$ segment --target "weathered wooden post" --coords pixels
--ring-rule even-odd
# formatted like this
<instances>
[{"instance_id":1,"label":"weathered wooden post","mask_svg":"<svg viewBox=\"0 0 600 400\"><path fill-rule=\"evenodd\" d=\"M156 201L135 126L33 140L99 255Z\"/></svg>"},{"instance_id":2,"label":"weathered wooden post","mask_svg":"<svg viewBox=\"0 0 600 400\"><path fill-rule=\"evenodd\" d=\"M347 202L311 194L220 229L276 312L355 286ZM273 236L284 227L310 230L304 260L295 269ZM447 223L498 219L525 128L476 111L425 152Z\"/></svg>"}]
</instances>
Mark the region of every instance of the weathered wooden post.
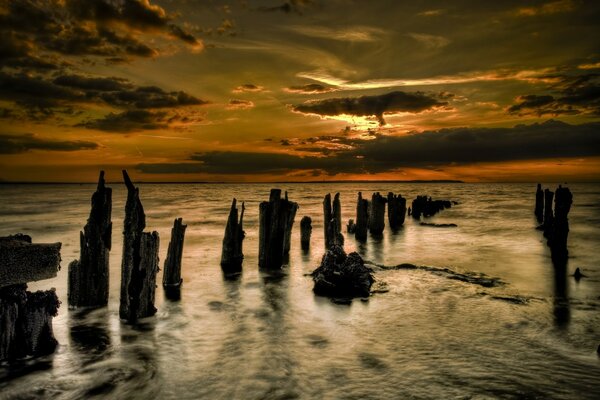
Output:
<instances>
[{"instance_id":1,"label":"weathered wooden post","mask_svg":"<svg viewBox=\"0 0 600 400\"><path fill-rule=\"evenodd\" d=\"M367 239L367 232L369 220L369 210L370 208L368 200L362 198L362 194L360 191L358 194L356 213L355 238L358 240L363 241Z\"/></svg>"},{"instance_id":2,"label":"weathered wooden post","mask_svg":"<svg viewBox=\"0 0 600 400\"><path fill-rule=\"evenodd\" d=\"M180 288L182 283L181 272L181 266L185 233L187 226L182 224L182 218L176 218L171 232L171 237L168 248L167 254L164 265L163 278L163 286L167 294L167 297L178 298L178 291Z\"/></svg>"},{"instance_id":3,"label":"weathered wooden post","mask_svg":"<svg viewBox=\"0 0 600 400\"><path fill-rule=\"evenodd\" d=\"M236 205L237 199L233 198L222 244L222 248L221 267L225 273L231 273L240 272L242 269L242 263L244 258L243 251L243 241L245 237L245 233L243 229L243 220L245 209L244 203L242 203L241 210L241 214L238 221L238 210Z\"/></svg>"},{"instance_id":4,"label":"weathered wooden post","mask_svg":"<svg viewBox=\"0 0 600 400\"><path fill-rule=\"evenodd\" d=\"M323 205L324 213L324 240L325 248L328 249L332 246L335 245L343 246L344 238L341 232L341 205L339 197L339 193L336 193L332 204L330 194L327 194L324 199Z\"/></svg>"},{"instance_id":5,"label":"weathered wooden post","mask_svg":"<svg viewBox=\"0 0 600 400\"><path fill-rule=\"evenodd\" d=\"M402 226L404 222L406 213L406 199L399 195L395 196L392 192L388 192L388 219L391 229L395 230Z\"/></svg>"},{"instance_id":6,"label":"weathered wooden post","mask_svg":"<svg viewBox=\"0 0 600 400\"><path fill-rule=\"evenodd\" d=\"M151 233L143 232L145 225L145 213L139 197L139 190L134 186L125 170L123 170L123 176L128 192L125 211L122 268L121 275L120 318L134 323L137 319L154 315L156 311L154 304L155 297L156 277L159 268L158 264L159 234L155 231Z\"/></svg>"},{"instance_id":7,"label":"weathered wooden post","mask_svg":"<svg viewBox=\"0 0 600 400\"><path fill-rule=\"evenodd\" d=\"M372 194L372 199L370 204L369 223L369 232L373 235L382 235L385 225L385 205L387 201L378 191Z\"/></svg>"},{"instance_id":8,"label":"weathered wooden post","mask_svg":"<svg viewBox=\"0 0 600 400\"><path fill-rule=\"evenodd\" d=\"M544 193L541 187L541 184L538 183L537 186L536 194L535 211L535 215L537 219L538 223L539 223L543 222L544 212Z\"/></svg>"},{"instance_id":9,"label":"weathered wooden post","mask_svg":"<svg viewBox=\"0 0 600 400\"><path fill-rule=\"evenodd\" d=\"M560 184L555 193L555 202L554 219L548 243L551 249L553 259L558 260L565 260L568 256L567 241L569 230L568 214L572 203L572 194L568 188L563 188Z\"/></svg>"},{"instance_id":10,"label":"weathered wooden post","mask_svg":"<svg viewBox=\"0 0 600 400\"><path fill-rule=\"evenodd\" d=\"M549 189L545 189L544 194L544 201L545 205L544 212L544 218L543 225L544 235L547 236L552 228L554 218L553 211L552 207L553 203L554 192L550 191Z\"/></svg>"},{"instance_id":11,"label":"weathered wooden post","mask_svg":"<svg viewBox=\"0 0 600 400\"><path fill-rule=\"evenodd\" d=\"M308 216L304 216L301 220L300 224L301 230L301 249L307 251L310 247L310 242L312 230L312 219Z\"/></svg>"},{"instance_id":12,"label":"weathered wooden post","mask_svg":"<svg viewBox=\"0 0 600 400\"><path fill-rule=\"evenodd\" d=\"M298 208L298 204L288 200L287 191L284 199L281 199L281 189L271 189L269 201L262 202L259 207L259 267L265 269L279 269L284 264L289 253L291 238L291 232L296 212Z\"/></svg>"},{"instance_id":13,"label":"weathered wooden post","mask_svg":"<svg viewBox=\"0 0 600 400\"><path fill-rule=\"evenodd\" d=\"M90 215L84 229L80 234L80 259L72 261L68 268L68 301L69 307L99 307L106 306L108 302L109 284L109 253L111 248L112 226L111 218L112 200L112 189L105 186L104 171L101 171L96 191L92 195Z\"/></svg>"},{"instance_id":14,"label":"weathered wooden post","mask_svg":"<svg viewBox=\"0 0 600 400\"><path fill-rule=\"evenodd\" d=\"M53 334L52 320L57 314L60 303L54 289L34 292L27 291L27 283L55 277L60 266L60 255L61 243L47 244L32 244L30 236L19 234L6 237L0 237L0 360L14 359L32 355L36 356L52 353L58 344Z\"/></svg>"}]
</instances>

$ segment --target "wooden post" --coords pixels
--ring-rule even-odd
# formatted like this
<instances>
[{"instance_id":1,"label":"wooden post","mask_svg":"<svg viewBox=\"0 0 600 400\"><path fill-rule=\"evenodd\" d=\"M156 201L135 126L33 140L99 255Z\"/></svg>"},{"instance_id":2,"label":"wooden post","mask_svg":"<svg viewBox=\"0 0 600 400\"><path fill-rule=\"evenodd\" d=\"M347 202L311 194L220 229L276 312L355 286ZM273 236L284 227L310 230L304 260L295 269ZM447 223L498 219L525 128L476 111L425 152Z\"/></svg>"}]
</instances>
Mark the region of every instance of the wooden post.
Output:
<instances>
[{"instance_id":1,"label":"wooden post","mask_svg":"<svg viewBox=\"0 0 600 400\"><path fill-rule=\"evenodd\" d=\"M553 225L549 238L548 243L551 249L552 257L555 261L566 261L568 256L567 241L569 230L568 214L572 204L572 194L568 188L563 188L560 184L555 193L555 205Z\"/></svg>"},{"instance_id":2,"label":"wooden post","mask_svg":"<svg viewBox=\"0 0 600 400\"><path fill-rule=\"evenodd\" d=\"M388 219L391 229L395 230L402 226L404 222L406 213L406 199L399 195L395 196L392 192L388 192Z\"/></svg>"},{"instance_id":3,"label":"wooden post","mask_svg":"<svg viewBox=\"0 0 600 400\"><path fill-rule=\"evenodd\" d=\"M104 171L101 170L96 191L92 195L90 215L84 229L80 234L80 258L71 262L68 268L68 301L69 307L99 307L106 306L108 302L109 286L109 255L111 247L112 227L111 217L112 201L112 189L105 186Z\"/></svg>"},{"instance_id":4,"label":"wooden post","mask_svg":"<svg viewBox=\"0 0 600 400\"><path fill-rule=\"evenodd\" d=\"M182 283L181 274L181 265L185 233L187 226L182 224L182 218L178 218L174 220L174 224L171 233L171 239L169 243L168 250L164 265L163 278L163 286L168 292L172 289L179 289Z\"/></svg>"},{"instance_id":5,"label":"wooden post","mask_svg":"<svg viewBox=\"0 0 600 400\"><path fill-rule=\"evenodd\" d=\"M332 239L330 236L330 224L332 217L331 195L329 193L325 195L323 202L323 215L324 215L323 219L324 241L325 249L328 249L331 245Z\"/></svg>"},{"instance_id":6,"label":"wooden post","mask_svg":"<svg viewBox=\"0 0 600 400\"><path fill-rule=\"evenodd\" d=\"M545 197L544 204L545 205L544 212L544 219L543 223L544 235L547 236L552 228L554 218L552 206L553 202L554 193L548 189L545 189L544 194L544 199Z\"/></svg>"},{"instance_id":7,"label":"wooden post","mask_svg":"<svg viewBox=\"0 0 600 400\"><path fill-rule=\"evenodd\" d=\"M139 197L139 190L134 186L125 170L123 170L123 176L128 192L125 210L122 269L121 275L120 318L134 323L137 319L154 315L156 311L154 304L156 277L158 270L158 260L159 236L157 232L147 233L143 231L145 227L145 213Z\"/></svg>"},{"instance_id":8,"label":"wooden post","mask_svg":"<svg viewBox=\"0 0 600 400\"><path fill-rule=\"evenodd\" d=\"M232 202L222 244L222 249L221 266L224 272L229 273L240 272L242 268L243 256L243 242L245 235L243 228L243 220L245 209L244 203L242 203L242 207L241 214L238 222L238 210L236 206L236 199L234 198Z\"/></svg>"},{"instance_id":9,"label":"wooden post","mask_svg":"<svg viewBox=\"0 0 600 400\"><path fill-rule=\"evenodd\" d=\"M355 238L360 241L365 241L367 238L367 231L369 220L369 201L362 198L362 194L363 193L359 192L357 202L356 215Z\"/></svg>"},{"instance_id":10,"label":"wooden post","mask_svg":"<svg viewBox=\"0 0 600 400\"><path fill-rule=\"evenodd\" d=\"M262 202L259 207L259 267L265 269L277 269L282 267L286 260L289 253L291 238L291 232L294 220L298 207L297 203L289 201L286 193L284 199L281 199L281 189L271 189L269 201Z\"/></svg>"},{"instance_id":11,"label":"wooden post","mask_svg":"<svg viewBox=\"0 0 600 400\"><path fill-rule=\"evenodd\" d=\"M339 193L336 193L332 204L330 194L327 194L324 199L323 205L324 213L324 243L326 250L335 245L343 246L344 242L344 238L341 232L341 205L339 197Z\"/></svg>"},{"instance_id":12,"label":"wooden post","mask_svg":"<svg viewBox=\"0 0 600 400\"><path fill-rule=\"evenodd\" d=\"M543 222L544 214L544 193L541 187L541 184L538 183L537 186L536 194L535 211L535 215L539 224Z\"/></svg>"},{"instance_id":13,"label":"wooden post","mask_svg":"<svg viewBox=\"0 0 600 400\"><path fill-rule=\"evenodd\" d=\"M301 230L301 249L307 251L310 247L310 242L312 230L312 219L308 216L304 216L301 220L300 224Z\"/></svg>"},{"instance_id":14,"label":"wooden post","mask_svg":"<svg viewBox=\"0 0 600 400\"><path fill-rule=\"evenodd\" d=\"M374 235L382 235L385 225L385 205L387 201L378 191L372 194L372 199L370 205L371 206L369 216L369 232Z\"/></svg>"}]
</instances>

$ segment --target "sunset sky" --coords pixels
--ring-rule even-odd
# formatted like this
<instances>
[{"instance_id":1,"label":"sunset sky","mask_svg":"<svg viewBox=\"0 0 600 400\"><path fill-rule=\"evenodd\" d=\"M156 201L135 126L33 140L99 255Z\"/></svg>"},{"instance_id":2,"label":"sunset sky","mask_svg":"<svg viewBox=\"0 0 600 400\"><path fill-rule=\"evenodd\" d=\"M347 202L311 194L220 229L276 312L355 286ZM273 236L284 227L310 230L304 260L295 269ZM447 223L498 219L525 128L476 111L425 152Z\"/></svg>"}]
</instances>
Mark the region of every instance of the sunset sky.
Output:
<instances>
[{"instance_id":1,"label":"sunset sky","mask_svg":"<svg viewBox=\"0 0 600 400\"><path fill-rule=\"evenodd\" d=\"M200 1L186 0L0 0L0 181L95 181L99 168L107 171L108 180L120 180L119 171L125 167L136 181L257 181L454 179L468 181L600 181L600 2L593 0L521 1L391 1L329 0Z\"/></svg>"}]
</instances>

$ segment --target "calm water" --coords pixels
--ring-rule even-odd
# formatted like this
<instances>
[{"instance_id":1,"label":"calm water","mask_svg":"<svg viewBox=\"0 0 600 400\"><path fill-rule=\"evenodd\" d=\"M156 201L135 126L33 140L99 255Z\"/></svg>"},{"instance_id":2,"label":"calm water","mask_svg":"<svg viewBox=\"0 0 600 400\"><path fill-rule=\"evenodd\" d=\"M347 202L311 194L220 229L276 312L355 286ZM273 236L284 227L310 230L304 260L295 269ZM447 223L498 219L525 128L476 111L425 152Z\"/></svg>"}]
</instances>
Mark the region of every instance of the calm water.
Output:
<instances>
[{"instance_id":1,"label":"calm water","mask_svg":"<svg viewBox=\"0 0 600 400\"><path fill-rule=\"evenodd\" d=\"M173 219L181 216L188 225L184 250L182 299L178 303L163 299L161 272L157 278L157 315L133 327L118 321L120 265L125 186L113 184L113 243L109 307L89 312L67 310L67 264L79 254L79 231L87 220L94 185L0 185L0 236L20 232L30 234L36 242L63 242L62 267L57 278L29 285L32 290L56 287L63 304L53 324L60 347L54 355L0 368L0 398L177 398L259 399L522 398L559 399L600 398L600 359L595 353L600 340L600 185L568 185L575 195L570 220L568 275L578 266L589 276L578 283L568 276L565 289L557 288L549 251L535 225L533 214L535 184L280 184L300 206L294 227L290 263L282 276L266 276L257 271L258 203L268 198L270 185L139 185L147 217L147 230L158 230L161 240L161 265L165 258ZM322 198L328 192L341 192L343 219L354 218L356 192L395 191L412 200L418 193L459 201L460 205L439 214L431 222L458 224L458 228L423 227L408 218L403 229L394 234L386 228L383 238L361 245L347 235L346 251L357 250L368 261L389 266L405 262L436 267L448 267L457 273L476 272L499 278L506 284L490 288L453 279L451 274L422 270L388 270L376 272L377 286L387 285L388 292L375 294L367 301L356 300L348 307L313 295L311 278L307 276L318 264L323 251ZM222 237L232 196L247 202L244 273L238 280L224 280L219 265ZM313 217L312 249L307 255L300 250L299 221L304 214Z\"/></svg>"}]
</instances>

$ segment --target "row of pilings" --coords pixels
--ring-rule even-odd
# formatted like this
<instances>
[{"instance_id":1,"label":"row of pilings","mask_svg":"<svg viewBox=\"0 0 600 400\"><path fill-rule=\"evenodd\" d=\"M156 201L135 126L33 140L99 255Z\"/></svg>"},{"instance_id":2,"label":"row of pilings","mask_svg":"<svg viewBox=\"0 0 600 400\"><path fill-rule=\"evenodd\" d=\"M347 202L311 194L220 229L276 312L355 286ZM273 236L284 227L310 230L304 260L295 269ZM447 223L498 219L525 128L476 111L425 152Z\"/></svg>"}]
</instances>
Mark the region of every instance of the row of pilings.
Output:
<instances>
[{"instance_id":1,"label":"row of pilings","mask_svg":"<svg viewBox=\"0 0 600 400\"><path fill-rule=\"evenodd\" d=\"M573 197L571 191L566 187L559 186L554 192L547 188L543 190L541 184L537 184L535 208L534 213L539 224L541 224L536 228L542 231L544 236L551 251L551 257L555 264L560 263L565 263L568 257L567 240L568 239L569 227L568 215L573 201Z\"/></svg>"}]
</instances>

